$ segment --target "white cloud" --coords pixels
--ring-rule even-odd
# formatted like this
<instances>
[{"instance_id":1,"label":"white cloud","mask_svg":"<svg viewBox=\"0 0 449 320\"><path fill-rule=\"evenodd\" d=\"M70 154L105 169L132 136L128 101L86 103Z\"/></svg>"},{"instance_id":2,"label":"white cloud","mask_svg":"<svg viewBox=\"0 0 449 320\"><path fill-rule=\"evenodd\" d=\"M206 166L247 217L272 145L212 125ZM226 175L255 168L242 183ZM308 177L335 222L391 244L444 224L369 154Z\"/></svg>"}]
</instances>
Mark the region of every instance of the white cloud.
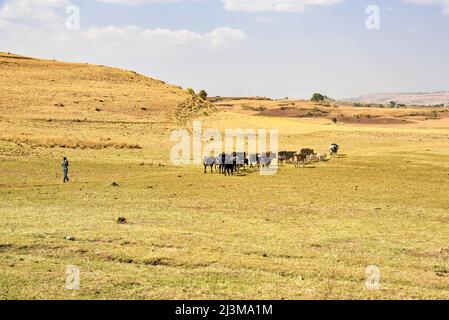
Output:
<instances>
[{"instance_id":1,"label":"white cloud","mask_svg":"<svg viewBox=\"0 0 449 320\"><path fill-rule=\"evenodd\" d=\"M307 6L317 5L322 6L326 6L338 4L344 0L222 0L225 6L226 10L233 11L261 12L264 11L291 12L300 12L304 10Z\"/></svg>"},{"instance_id":2,"label":"white cloud","mask_svg":"<svg viewBox=\"0 0 449 320\"><path fill-rule=\"evenodd\" d=\"M138 26L128 26L122 27L108 26L106 27L93 27L82 33L82 36L86 39L103 42L107 45L113 43L123 43L134 48L151 47L154 49L160 49L178 46L184 46L207 47L214 49L218 49L223 48L233 43L246 39L246 35L242 30L225 27L217 28L207 33L199 33L185 29L173 30L165 28L148 29L144 29Z\"/></svg>"},{"instance_id":3,"label":"white cloud","mask_svg":"<svg viewBox=\"0 0 449 320\"><path fill-rule=\"evenodd\" d=\"M11 21L15 21L22 24L29 23L50 24L57 21L60 21L64 18L57 14L56 9L59 8L63 8L71 3L67 0L6 0L0 10L0 19Z\"/></svg>"},{"instance_id":4,"label":"white cloud","mask_svg":"<svg viewBox=\"0 0 449 320\"><path fill-rule=\"evenodd\" d=\"M209 46L215 49L219 49L226 46L231 42L240 41L246 39L246 34L242 30L229 28L230 27L223 27L215 29L211 32L204 35L204 39L205 39Z\"/></svg>"},{"instance_id":5,"label":"white cloud","mask_svg":"<svg viewBox=\"0 0 449 320\"><path fill-rule=\"evenodd\" d=\"M164 48L185 46L195 48L201 48L221 49L231 44L246 39L246 35L242 30L225 27L216 28L209 32L201 33L185 29L174 30L166 28L147 29L137 26L98 26L75 32L65 29L65 19L63 8L71 3L67 0L7 0L0 9L0 44L7 47L9 41L21 47L27 44L32 39L39 39L37 45L46 44L41 40L69 42L82 46L91 46L93 41L101 47L121 47L138 48L147 51L154 51ZM103 0L101 1L142 2L148 0L134 0L130 1L116 0ZM33 38L28 38L32 34ZM165 2L178 0L169 0Z\"/></svg>"},{"instance_id":6,"label":"white cloud","mask_svg":"<svg viewBox=\"0 0 449 320\"><path fill-rule=\"evenodd\" d=\"M137 6L145 4L154 3L169 4L174 3L185 2L189 1L190 2L194 2L205 1L203 0L96 0L99 2L114 4L120 4L133 6Z\"/></svg>"},{"instance_id":7,"label":"white cloud","mask_svg":"<svg viewBox=\"0 0 449 320\"><path fill-rule=\"evenodd\" d=\"M299 12L304 10L306 6L315 5L321 5L321 6L337 4L342 2L344 0L221 0L224 4L226 10L233 11L239 11L258 12L262 11ZM166 3L189 2L194 2L207 1L205 0L97 0L97 1L106 3L130 5L135 6L151 3Z\"/></svg>"}]
</instances>

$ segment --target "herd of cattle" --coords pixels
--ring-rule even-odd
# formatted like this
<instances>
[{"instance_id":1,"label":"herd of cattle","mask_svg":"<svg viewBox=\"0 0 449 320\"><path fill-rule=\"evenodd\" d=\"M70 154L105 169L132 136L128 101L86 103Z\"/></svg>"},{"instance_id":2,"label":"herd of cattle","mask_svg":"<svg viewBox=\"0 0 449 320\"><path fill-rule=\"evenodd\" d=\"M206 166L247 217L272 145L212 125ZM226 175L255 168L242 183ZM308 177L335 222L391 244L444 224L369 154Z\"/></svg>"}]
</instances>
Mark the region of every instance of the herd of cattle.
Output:
<instances>
[{"instance_id":1,"label":"herd of cattle","mask_svg":"<svg viewBox=\"0 0 449 320\"><path fill-rule=\"evenodd\" d=\"M316 153L313 149L305 148L298 152L294 151L282 151L277 154L272 152L252 154L247 157L247 152L235 152L231 154L222 153L218 157L208 156L204 158L204 173L206 173L209 166L212 174L214 171L226 175L234 175L234 173L239 173L241 169L245 170L246 167L254 168L269 167L272 163L274 159L277 159L279 164L294 164L296 168L301 165L304 166L309 163L315 162L326 161L329 156L325 153ZM339 147L337 144L333 144L329 148L331 158L332 157L338 154Z\"/></svg>"}]
</instances>

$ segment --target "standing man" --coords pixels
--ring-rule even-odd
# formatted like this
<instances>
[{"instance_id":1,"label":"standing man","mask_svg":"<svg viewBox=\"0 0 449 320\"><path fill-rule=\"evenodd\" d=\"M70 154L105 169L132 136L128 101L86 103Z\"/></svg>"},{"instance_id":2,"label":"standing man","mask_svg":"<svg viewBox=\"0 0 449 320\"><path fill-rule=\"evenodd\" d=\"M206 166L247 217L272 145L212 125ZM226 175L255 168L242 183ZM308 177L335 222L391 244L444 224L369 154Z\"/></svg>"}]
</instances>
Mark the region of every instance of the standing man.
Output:
<instances>
[{"instance_id":1,"label":"standing man","mask_svg":"<svg viewBox=\"0 0 449 320\"><path fill-rule=\"evenodd\" d=\"M64 177L63 181L64 183L69 182L68 172L69 164L69 163L66 157L64 157L62 163L62 165Z\"/></svg>"}]
</instances>

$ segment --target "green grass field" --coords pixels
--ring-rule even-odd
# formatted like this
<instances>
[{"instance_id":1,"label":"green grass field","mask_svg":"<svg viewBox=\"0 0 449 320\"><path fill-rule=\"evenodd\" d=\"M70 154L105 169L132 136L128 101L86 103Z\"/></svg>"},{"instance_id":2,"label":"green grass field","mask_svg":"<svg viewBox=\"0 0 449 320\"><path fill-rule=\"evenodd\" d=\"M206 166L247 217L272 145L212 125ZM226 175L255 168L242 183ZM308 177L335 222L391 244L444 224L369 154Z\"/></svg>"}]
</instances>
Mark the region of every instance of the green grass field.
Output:
<instances>
[{"instance_id":1,"label":"green grass field","mask_svg":"<svg viewBox=\"0 0 449 320\"><path fill-rule=\"evenodd\" d=\"M121 125L102 123L68 123L33 121L21 124L21 130L32 133L53 132L52 136L76 134L81 127L83 137L110 137L140 144L143 149L61 149L0 140L0 299L378 299L449 299L449 129L439 128L426 129L403 126L330 125L321 121L256 117L218 111L204 118L205 126L221 128L278 128L280 132L280 149L311 147L324 152L332 141L342 145L340 157L303 168L285 166L274 176L261 176L256 172L230 177L214 174L203 174L203 167L175 167L169 161L169 130L158 136L149 126L131 122ZM365 289L366 269L369 265L379 265L381 273L381 290ZM77 265L82 273L80 290L66 290L66 265ZM61 157L69 156L71 183L62 185ZM129 222L124 225L115 223L121 215ZM4 130L12 124L4 119L0 122ZM68 235L75 237L75 241L65 240ZM116 181L119 187L109 186Z\"/></svg>"}]
</instances>

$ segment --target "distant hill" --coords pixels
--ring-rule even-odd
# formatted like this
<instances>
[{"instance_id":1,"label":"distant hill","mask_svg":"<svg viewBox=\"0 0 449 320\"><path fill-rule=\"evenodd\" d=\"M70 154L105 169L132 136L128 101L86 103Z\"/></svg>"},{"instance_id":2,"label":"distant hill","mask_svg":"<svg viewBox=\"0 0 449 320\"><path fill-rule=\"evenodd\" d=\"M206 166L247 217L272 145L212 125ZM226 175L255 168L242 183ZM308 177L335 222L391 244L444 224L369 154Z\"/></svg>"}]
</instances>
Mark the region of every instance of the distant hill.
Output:
<instances>
[{"instance_id":1,"label":"distant hill","mask_svg":"<svg viewBox=\"0 0 449 320\"><path fill-rule=\"evenodd\" d=\"M345 101L354 102L367 103L384 104L388 104L393 101L399 104L414 105L423 105L427 106L444 104L445 105L449 105L449 91L442 91L444 92L422 93L421 92L415 93L388 93L370 94L355 98L344 99Z\"/></svg>"}]
</instances>

